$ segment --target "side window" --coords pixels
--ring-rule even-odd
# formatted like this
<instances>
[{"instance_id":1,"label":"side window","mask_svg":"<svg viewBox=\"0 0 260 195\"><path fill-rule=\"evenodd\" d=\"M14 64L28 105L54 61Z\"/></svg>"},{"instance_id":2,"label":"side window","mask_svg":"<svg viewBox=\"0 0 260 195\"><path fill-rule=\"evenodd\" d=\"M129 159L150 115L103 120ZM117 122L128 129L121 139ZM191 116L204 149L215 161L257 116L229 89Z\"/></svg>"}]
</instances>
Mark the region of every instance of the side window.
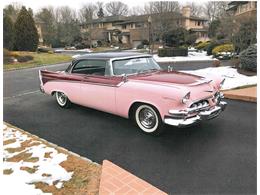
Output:
<instances>
[{"instance_id":1,"label":"side window","mask_svg":"<svg viewBox=\"0 0 260 195\"><path fill-rule=\"evenodd\" d=\"M75 71L86 68L87 66L87 61L86 60L82 60L80 61L74 66L73 71L75 70Z\"/></svg>"},{"instance_id":2,"label":"side window","mask_svg":"<svg viewBox=\"0 0 260 195\"><path fill-rule=\"evenodd\" d=\"M108 71L108 65L107 61L103 60L81 60L73 67L72 72L73 73L77 73L91 75L99 75L104 76L108 74L110 72L106 72Z\"/></svg>"}]
</instances>

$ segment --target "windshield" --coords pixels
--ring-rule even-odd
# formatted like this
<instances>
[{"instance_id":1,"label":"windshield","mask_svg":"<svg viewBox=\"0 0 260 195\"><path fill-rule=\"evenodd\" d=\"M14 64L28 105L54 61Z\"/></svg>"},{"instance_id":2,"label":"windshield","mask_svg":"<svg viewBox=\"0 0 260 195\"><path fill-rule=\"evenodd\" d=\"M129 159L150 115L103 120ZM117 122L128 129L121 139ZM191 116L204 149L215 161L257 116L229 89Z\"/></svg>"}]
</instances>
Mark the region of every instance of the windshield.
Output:
<instances>
[{"instance_id":1,"label":"windshield","mask_svg":"<svg viewBox=\"0 0 260 195\"><path fill-rule=\"evenodd\" d=\"M124 75L135 74L153 71L160 70L161 70L160 66L150 57L142 57L138 58L126 59L121 60L117 60L113 61L113 71L114 75Z\"/></svg>"}]
</instances>

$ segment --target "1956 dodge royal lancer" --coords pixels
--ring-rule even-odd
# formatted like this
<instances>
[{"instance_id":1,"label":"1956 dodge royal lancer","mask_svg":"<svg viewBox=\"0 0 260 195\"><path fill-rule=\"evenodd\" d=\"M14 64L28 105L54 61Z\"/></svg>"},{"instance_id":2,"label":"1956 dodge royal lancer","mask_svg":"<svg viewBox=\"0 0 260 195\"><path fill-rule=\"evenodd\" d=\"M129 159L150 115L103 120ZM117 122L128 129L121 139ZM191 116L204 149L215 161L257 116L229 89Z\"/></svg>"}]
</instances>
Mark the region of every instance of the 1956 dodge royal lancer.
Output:
<instances>
[{"instance_id":1,"label":"1956 dodge royal lancer","mask_svg":"<svg viewBox=\"0 0 260 195\"><path fill-rule=\"evenodd\" d=\"M208 120L218 116L225 108L227 104L222 100L224 96L220 93L220 89L223 84L224 80L220 78L208 78L175 71L168 71L162 70L158 64L153 60L152 56L145 54L125 52L98 53L83 55L74 60L65 71L54 72L43 70L39 70L40 84L41 91L47 94L54 95L59 106L63 108L68 108L73 103L121 116L127 118L133 119L139 128L145 133L158 135L162 132L164 124L180 127L186 127L204 120Z\"/></svg>"}]
</instances>

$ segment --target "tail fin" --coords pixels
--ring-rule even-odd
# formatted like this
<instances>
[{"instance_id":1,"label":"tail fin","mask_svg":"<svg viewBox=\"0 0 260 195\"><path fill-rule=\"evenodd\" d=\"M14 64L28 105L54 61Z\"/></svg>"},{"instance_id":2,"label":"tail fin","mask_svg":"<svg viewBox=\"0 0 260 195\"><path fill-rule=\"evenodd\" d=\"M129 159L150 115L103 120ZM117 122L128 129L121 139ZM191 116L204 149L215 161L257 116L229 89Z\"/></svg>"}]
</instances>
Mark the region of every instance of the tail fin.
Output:
<instances>
[{"instance_id":1,"label":"tail fin","mask_svg":"<svg viewBox=\"0 0 260 195\"><path fill-rule=\"evenodd\" d=\"M44 92L43 85L42 77L42 73L40 69L39 72L39 76L40 84L40 88L41 92L45 93Z\"/></svg>"}]
</instances>

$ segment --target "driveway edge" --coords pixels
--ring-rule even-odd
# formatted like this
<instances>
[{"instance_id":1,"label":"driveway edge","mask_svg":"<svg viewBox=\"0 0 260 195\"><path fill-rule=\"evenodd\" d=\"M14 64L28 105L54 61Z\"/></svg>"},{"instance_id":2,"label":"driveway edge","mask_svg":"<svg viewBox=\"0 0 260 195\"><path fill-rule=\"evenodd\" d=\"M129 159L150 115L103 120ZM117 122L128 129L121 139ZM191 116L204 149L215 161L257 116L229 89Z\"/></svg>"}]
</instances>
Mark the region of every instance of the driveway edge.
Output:
<instances>
[{"instance_id":1,"label":"driveway edge","mask_svg":"<svg viewBox=\"0 0 260 195\"><path fill-rule=\"evenodd\" d=\"M256 87L251 87L240 89L228 90L222 91L226 99L240 100L249 102L253 102L256 103L257 101L257 95L256 90L257 92L257 87L255 86Z\"/></svg>"}]
</instances>

